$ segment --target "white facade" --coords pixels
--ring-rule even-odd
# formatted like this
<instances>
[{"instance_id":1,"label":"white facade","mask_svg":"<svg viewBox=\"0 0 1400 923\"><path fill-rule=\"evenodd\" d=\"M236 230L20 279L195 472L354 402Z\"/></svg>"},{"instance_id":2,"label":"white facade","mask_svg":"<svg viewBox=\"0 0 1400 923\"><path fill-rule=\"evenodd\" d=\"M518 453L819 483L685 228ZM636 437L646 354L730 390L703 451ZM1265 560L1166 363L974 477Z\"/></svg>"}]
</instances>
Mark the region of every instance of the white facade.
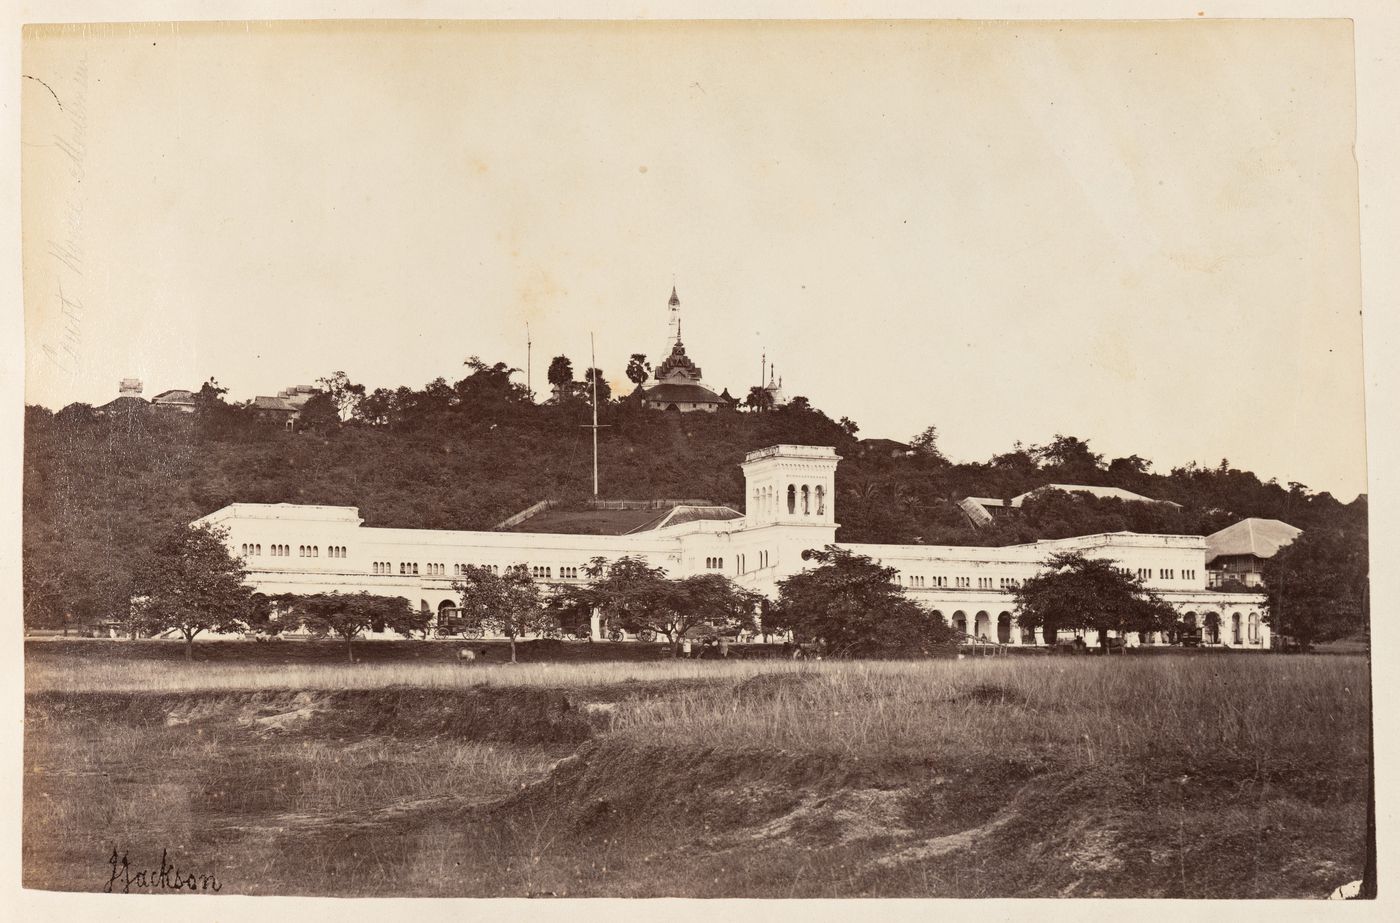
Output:
<instances>
[{"instance_id":1,"label":"white facade","mask_svg":"<svg viewBox=\"0 0 1400 923\"><path fill-rule=\"evenodd\" d=\"M195 521L226 528L231 550L242 557L254 589L264 593L366 592L399 596L435 612L457 604L451 585L464 565L527 565L547 584L568 584L584 580L583 568L594 558L641 557L675 577L722 572L744 587L775 599L779 581L808 567L802 552L836 544L835 473L840 460L832 447L779 445L749 453L742 464L746 483L744 518L724 520L700 519L627 535L604 535L366 528L355 507L235 503ZM1204 627L1213 613L1218 621L1219 644L1262 649L1269 645L1262 594L1212 592L1206 588L1206 540L1200 536L1148 535L1123 532L999 547L970 547L841 543L842 547L898 569L900 581L914 599L975 636L1011 643L1043 643L1043 638L1022 633L1016 624L1012 593L1016 584L1034 575L1050 553L1072 550L1111 560L1142 579L1182 613Z\"/></svg>"}]
</instances>

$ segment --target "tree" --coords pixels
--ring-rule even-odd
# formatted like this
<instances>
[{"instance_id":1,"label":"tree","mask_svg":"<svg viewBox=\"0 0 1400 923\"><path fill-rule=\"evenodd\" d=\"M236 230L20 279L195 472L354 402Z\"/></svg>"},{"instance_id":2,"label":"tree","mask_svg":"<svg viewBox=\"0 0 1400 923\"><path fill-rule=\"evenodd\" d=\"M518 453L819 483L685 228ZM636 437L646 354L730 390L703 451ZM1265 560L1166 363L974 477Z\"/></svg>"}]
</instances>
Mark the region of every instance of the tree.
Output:
<instances>
[{"instance_id":1,"label":"tree","mask_svg":"<svg viewBox=\"0 0 1400 923\"><path fill-rule=\"evenodd\" d=\"M858 433L859 427L857 423L846 416L842 416L838 422L838 424L847 435L853 437Z\"/></svg>"},{"instance_id":2,"label":"tree","mask_svg":"<svg viewBox=\"0 0 1400 923\"><path fill-rule=\"evenodd\" d=\"M366 389L364 385L351 382L344 371L337 371L332 375L317 380L333 404L340 420L347 420L354 416L360 404L366 398Z\"/></svg>"},{"instance_id":3,"label":"tree","mask_svg":"<svg viewBox=\"0 0 1400 923\"><path fill-rule=\"evenodd\" d=\"M186 641L186 660L193 660L193 639L203 631L225 632L245 630L252 615L252 590L244 584L245 571L240 560L231 555L226 544L227 532L220 527L183 526L168 534L141 563L134 577L134 597L131 602L133 623L147 635L178 629Z\"/></svg>"},{"instance_id":4,"label":"tree","mask_svg":"<svg viewBox=\"0 0 1400 923\"><path fill-rule=\"evenodd\" d=\"M297 416L297 421L300 428L307 431L322 433L336 429L342 418L333 399L328 393L321 393L313 396L303 405Z\"/></svg>"},{"instance_id":5,"label":"tree","mask_svg":"<svg viewBox=\"0 0 1400 923\"><path fill-rule=\"evenodd\" d=\"M593 388L596 381L596 400L601 403L607 402L611 396L611 387L602 371L597 368L589 368L585 374L583 385L584 397L592 402L594 394Z\"/></svg>"},{"instance_id":6,"label":"tree","mask_svg":"<svg viewBox=\"0 0 1400 923\"><path fill-rule=\"evenodd\" d=\"M640 353L635 353L630 356L626 369L626 377L637 386L644 385L652 373L652 368L645 355Z\"/></svg>"},{"instance_id":7,"label":"tree","mask_svg":"<svg viewBox=\"0 0 1400 923\"><path fill-rule=\"evenodd\" d=\"M836 655L883 656L926 654L951 640L951 632L942 619L909 598L896 580L897 569L878 564L870 558L832 545L823 550L808 550L803 559L816 561L818 566L779 581L779 601L772 614L765 619L765 627L792 629L798 639L823 642Z\"/></svg>"},{"instance_id":8,"label":"tree","mask_svg":"<svg viewBox=\"0 0 1400 923\"><path fill-rule=\"evenodd\" d=\"M571 361L565 355L560 355L553 358L548 368L547 379L556 396L563 396L571 390L574 380L574 374Z\"/></svg>"},{"instance_id":9,"label":"tree","mask_svg":"<svg viewBox=\"0 0 1400 923\"><path fill-rule=\"evenodd\" d=\"M1107 631L1115 631L1120 637L1127 631L1147 632L1168 630L1178 622L1175 610L1154 591L1144 586L1138 578L1122 573L1111 560L1086 557L1078 552L1059 552L1051 555L1044 563L1044 570L1014 589L1015 602L1019 610L1018 621L1023 628L1041 627L1047 643L1053 643L1060 629L1092 629L1098 632L1101 645L1107 647Z\"/></svg>"},{"instance_id":10,"label":"tree","mask_svg":"<svg viewBox=\"0 0 1400 923\"><path fill-rule=\"evenodd\" d=\"M1033 447L1031 451L1036 460L1045 466L1059 470L1062 475L1077 481L1090 479L1101 470L1102 456L1091 451L1087 442L1072 436L1057 434L1048 445Z\"/></svg>"},{"instance_id":11,"label":"tree","mask_svg":"<svg viewBox=\"0 0 1400 923\"><path fill-rule=\"evenodd\" d=\"M554 615L544 604L539 588L525 564L515 564L499 574L479 565L468 565L461 577L451 585L461 599L462 617L467 625L505 635L510 641L512 663L516 662L516 639L530 632L546 630L556 626Z\"/></svg>"},{"instance_id":12,"label":"tree","mask_svg":"<svg viewBox=\"0 0 1400 923\"><path fill-rule=\"evenodd\" d=\"M772 393L762 386L752 386L744 402L745 407L756 412L765 412L773 409L774 403Z\"/></svg>"},{"instance_id":13,"label":"tree","mask_svg":"<svg viewBox=\"0 0 1400 923\"><path fill-rule=\"evenodd\" d=\"M671 645L673 657L679 657L681 640L689 630L706 625L723 630L753 625L753 613L758 603L756 596L740 589L724 576L717 574L696 575L682 580L669 579L664 568L649 565L644 559L625 556L610 563L596 557L586 570L593 582L580 592L580 597L629 632L652 631L666 636Z\"/></svg>"},{"instance_id":14,"label":"tree","mask_svg":"<svg viewBox=\"0 0 1400 923\"><path fill-rule=\"evenodd\" d=\"M227 388L220 386L215 377L211 376L201 387L195 395L195 399L200 406L207 407L213 404L224 402L224 395L228 392Z\"/></svg>"},{"instance_id":15,"label":"tree","mask_svg":"<svg viewBox=\"0 0 1400 923\"><path fill-rule=\"evenodd\" d=\"M355 663L353 640L365 631L385 626L405 637L410 637L413 631L425 631L431 618L431 613L414 609L407 599L400 597L376 595L365 592L344 595L333 592L307 595L284 594L273 598L279 628L301 625L314 634L334 633L345 640L348 662Z\"/></svg>"},{"instance_id":16,"label":"tree","mask_svg":"<svg viewBox=\"0 0 1400 923\"><path fill-rule=\"evenodd\" d=\"M1363 530L1309 530L1264 562L1263 575L1268 610L1263 618L1276 634L1291 636L1305 651L1316 643L1369 632L1369 573L1367 536Z\"/></svg>"},{"instance_id":17,"label":"tree","mask_svg":"<svg viewBox=\"0 0 1400 923\"><path fill-rule=\"evenodd\" d=\"M726 576L714 572L689 576L680 581L679 607L683 612L683 617L678 624L681 634L693 627L707 626L718 632L726 634L755 630L758 626L756 616L763 596L741 588Z\"/></svg>"},{"instance_id":18,"label":"tree","mask_svg":"<svg viewBox=\"0 0 1400 923\"><path fill-rule=\"evenodd\" d=\"M917 457L940 463L947 463L946 459L938 447L938 432L936 426L930 425L917 435L911 441L910 445Z\"/></svg>"}]
</instances>

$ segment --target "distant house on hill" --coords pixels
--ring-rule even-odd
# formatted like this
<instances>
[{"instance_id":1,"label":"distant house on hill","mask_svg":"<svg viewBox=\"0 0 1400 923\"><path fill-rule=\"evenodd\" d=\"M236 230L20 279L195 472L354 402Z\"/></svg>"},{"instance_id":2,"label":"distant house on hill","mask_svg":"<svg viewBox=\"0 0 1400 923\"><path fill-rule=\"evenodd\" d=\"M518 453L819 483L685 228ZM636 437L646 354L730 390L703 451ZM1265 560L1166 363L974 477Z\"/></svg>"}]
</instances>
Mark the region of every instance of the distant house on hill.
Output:
<instances>
[{"instance_id":1,"label":"distant house on hill","mask_svg":"<svg viewBox=\"0 0 1400 923\"><path fill-rule=\"evenodd\" d=\"M893 458L903 457L912 455L914 451L910 445L890 439L878 438L859 439L858 449L859 455L886 455Z\"/></svg>"},{"instance_id":2,"label":"distant house on hill","mask_svg":"<svg viewBox=\"0 0 1400 923\"><path fill-rule=\"evenodd\" d=\"M1121 488L1089 485L1047 484L1008 499L966 497L958 504L974 527L981 528L1020 509L1025 500L1055 489L1070 494L1086 494L1102 499L1116 499L1124 501L1167 505L1179 508L1181 504L1147 497Z\"/></svg>"},{"instance_id":3,"label":"distant house on hill","mask_svg":"<svg viewBox=\"0 0 1400 923\"><path fill-rule=\"evenodd\" d=\"M1206 563L1208 586L1216 588L1234 580L1246 587L1262 586L1263 562L1277 553L1279 549L1292 543L1303 531L1278 519L1248 518L1206 537L1207 548Z\"/></svg>"},{"instance_id":4,"label":"distant house on hill","mask_svg":"<svg viewBox=\"0 0 1400 923\"><path fill-rule=\"evenodd\" d=\"M293 427L304 405L312 398L321 393L321 389L311 385L296 385L283 390L274 396L256 396L251 405L253 412L262 419L276 421L289 428Z\"/></svg>"},{"instance_id":5,"label":"distant house on hill","mask_svg":"<svg viewBox=\"0 0 1400 923\"><path fill-rule=\"evenodd\" d=\"M197 408L195 392L184 389L173 389L162 392L152 399L152 404L160 409L188 413L194 412Z\"/></svg>"}]
</instances>

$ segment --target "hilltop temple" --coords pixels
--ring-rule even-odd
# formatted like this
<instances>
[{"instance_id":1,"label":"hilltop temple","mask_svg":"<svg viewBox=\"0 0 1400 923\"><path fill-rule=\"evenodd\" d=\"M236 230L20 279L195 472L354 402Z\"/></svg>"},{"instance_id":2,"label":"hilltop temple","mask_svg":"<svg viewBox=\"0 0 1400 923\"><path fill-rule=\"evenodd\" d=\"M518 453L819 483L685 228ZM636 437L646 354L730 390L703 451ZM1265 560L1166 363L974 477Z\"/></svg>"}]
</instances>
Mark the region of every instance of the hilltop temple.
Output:
<instances>
[{"instance_id":1,"label":"hilltop temple","mask_svg":"<svg viewBox=\"0 0 1400 923\"><path fill-rule=\"evenodd\" d=\"M723 394L717 394L703 383L701 369L688 357L681 337L680 300L674 286L668 303L675 331L670 355L656 367L652 381L644 385L642 395L646 406L653 409L686 412L715 412L722 408L737 406L738 402L725 388Z\"/></svg>"}]
</instances>

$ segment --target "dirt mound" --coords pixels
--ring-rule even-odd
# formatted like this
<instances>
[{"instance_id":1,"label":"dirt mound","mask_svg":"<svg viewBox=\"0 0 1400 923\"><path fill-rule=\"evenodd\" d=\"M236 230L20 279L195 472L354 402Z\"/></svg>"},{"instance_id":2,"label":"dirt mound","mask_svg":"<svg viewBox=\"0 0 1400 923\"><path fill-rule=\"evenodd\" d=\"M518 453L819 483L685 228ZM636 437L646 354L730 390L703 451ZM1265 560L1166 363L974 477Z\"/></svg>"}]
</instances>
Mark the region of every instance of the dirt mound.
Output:
<instances>
[{"instance_id":1,"label":"dirt mound","mask_svg":"<svg viewBox=\"0 0 1400 923\"><path fill-rule=\"evenodd\" d=\"M26 697L26 720L36 722L54 718L98 721L137 728L202 723L225 730L231 727L261 734L296 733L310 737L353 740L371 736L406 738L454 737L458 739L517 743L577 745L592 736L601 722L597 716L577 707L563 690L534 687L482 687L463 689L392 688L375 690L179 693L36 693Z\"/></svg>"}]
</instances>

